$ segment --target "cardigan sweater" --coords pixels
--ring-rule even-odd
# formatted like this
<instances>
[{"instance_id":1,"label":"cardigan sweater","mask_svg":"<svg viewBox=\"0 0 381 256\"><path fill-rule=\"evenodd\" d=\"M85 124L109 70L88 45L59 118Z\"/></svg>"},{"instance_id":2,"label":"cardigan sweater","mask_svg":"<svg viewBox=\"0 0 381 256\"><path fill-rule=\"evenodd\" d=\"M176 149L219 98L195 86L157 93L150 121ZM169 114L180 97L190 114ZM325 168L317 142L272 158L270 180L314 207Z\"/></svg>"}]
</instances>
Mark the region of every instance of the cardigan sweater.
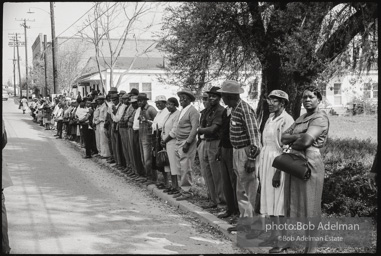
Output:
<instances>
[{"instance_id":1,"label":"cardigan sweater","mask_svg":"<svg viewBox=\"0 0 381 256\"><path fill-rule=\"evenodd\" d=\"M176 139L180 141L186 140L187 143L190 144L195 140L197 133L197 129L199 125L200 114L192 104L190 107L184 114L178 122L175 122L173 129L175 136L176 134Z\"/></svg>"}]
</instances>

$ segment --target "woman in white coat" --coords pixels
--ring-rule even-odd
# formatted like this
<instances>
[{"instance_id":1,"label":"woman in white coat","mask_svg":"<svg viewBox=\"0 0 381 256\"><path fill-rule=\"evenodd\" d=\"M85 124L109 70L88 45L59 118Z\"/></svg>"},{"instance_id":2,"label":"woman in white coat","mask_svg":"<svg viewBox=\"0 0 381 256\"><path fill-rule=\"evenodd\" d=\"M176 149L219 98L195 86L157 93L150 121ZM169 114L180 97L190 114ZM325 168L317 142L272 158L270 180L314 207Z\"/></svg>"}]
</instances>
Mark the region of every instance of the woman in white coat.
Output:
<instances>
[{"instance_id":1,"label":"woman in white coat","mask_svg":"<svg viewBox=\"0 0 381 256\"><path fill-rule=\"evenodd\" d=\"M261 186L260 211L261 214L266 216L275 217L275 221L279 221L279 216L285 216L284 193L284 173L272 167L273 159L283 153L283 146L281 142L282 133L288 129L294 122L293 118L285 111L285 107L288 103L288 95L284 91L278 90L273 90L269 95L267 101L269 108L270 115L265 125L262 135L263 146L259 155L258 174ZM277 253L284 249L277 247L277 233L273 229L269 239L259 245L262 246L276 246L270 250L270 253Z\"/></svg>"}]
</instances>

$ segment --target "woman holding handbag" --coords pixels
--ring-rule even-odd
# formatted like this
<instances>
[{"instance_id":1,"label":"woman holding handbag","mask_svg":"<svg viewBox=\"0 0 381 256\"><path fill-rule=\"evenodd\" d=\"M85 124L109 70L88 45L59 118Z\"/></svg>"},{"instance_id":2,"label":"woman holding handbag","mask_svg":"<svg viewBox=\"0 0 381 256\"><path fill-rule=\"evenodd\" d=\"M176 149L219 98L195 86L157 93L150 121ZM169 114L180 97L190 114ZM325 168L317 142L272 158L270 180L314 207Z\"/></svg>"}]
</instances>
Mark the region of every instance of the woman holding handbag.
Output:
<instances>
[{"instance_id":1,"label":"woman holding handbag","mask_svg":"<svg viewBox=\"0 0 381 256\"><path fill-rule=\"evenodd\" d=\"M269 106L270 115L264 127L262 137L263 147L258 157L258 176L261 184L260 191L260 213L266 216L270 216L279 223L279 216L285 216L284 203L284 179L285 173L272 167L272 163L275 157L283 153L283 145L281 141L282 134L293 124L294 120L285 110L285 106L289 103L288 94L280 90L273 90L268 96L267 102ZM270 236L267 240L260 244L260 246L276 246L268 252L273 253L279 252L283 249L277 246L278 235L280 235L273 229Z\"/></svg>"},{"instance_id":2,"label":"woman holding handbag","mask_svg":"<svg viewBox=\"0 0 381 256\"><path fill-rule=\"evenodd\" d=\"M177 109L179 104L176 98L172 97L167 100L167 108L170 113L164 122L161 136L162 138L161 144L167 150L169 165L164 167L166 172L170 169L171 177L171 187L167 188L162 191L171 194L176 194L180 193L180 190L178 182L178 176L181 175L179 168L177 165L176 154L175 156L176 142L175 135L173 129L174 124L177 120L180 113Z\"/></svg>"},{"instance_id":3,"label":"woman holding handbag","mask_svg":"<svg viewBox=\"0 0 381 256\"><path fill-rule=\"evenodd\" d=\"M323 147L327 141L329 128L329 120L327 114L318 107L322 100L322 96L318 88L314 86L307 86L303 92L302 101L303 105L307 112L299 117L292 125L292 126L283 133L281 140L283 144L291 144L291 153L302 155L307 159L307 164L311 172L311 176L307 181L288 174L285 175L285 195L286 217L308 217L311 222L321 217L321 204L324 176L324 164L319 149ZM309 240L305 249L305 253L316 253L317 249L317 242L314 238ZM307 230L307 236L313 237L317 237L317 230Z\"/></svg>"}]
</instances>

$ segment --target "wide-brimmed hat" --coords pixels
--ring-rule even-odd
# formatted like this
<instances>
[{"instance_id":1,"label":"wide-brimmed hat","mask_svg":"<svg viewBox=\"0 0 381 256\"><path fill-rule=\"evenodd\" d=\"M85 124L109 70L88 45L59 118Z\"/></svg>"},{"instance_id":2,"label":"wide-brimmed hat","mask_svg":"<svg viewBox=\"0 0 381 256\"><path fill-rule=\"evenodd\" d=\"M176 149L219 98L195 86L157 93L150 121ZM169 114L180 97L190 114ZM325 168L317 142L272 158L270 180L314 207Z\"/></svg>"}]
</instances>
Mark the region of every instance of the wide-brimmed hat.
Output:
<instances>
[{"instance_id":1,"label":"wide-brimmed hat","mask_svg":"<svg viewBox=\"0 0 381 256\"><path fill-rule=\"evenodd\" d=\"M137 100L149 100L149 98L148 98L146 93L139 93L137 97Z\"/></svg>"},{"instance_id":2,"label":"wide-brimmed hat","mask_svg":"<svg viewBox=\"0 0 381 256\"><path fill-rule=\"evenodd\" d=\"M130 98L130 95L128 94L124 94L122 97L122 99L126 99Z\"/></svg>"},{"instance_id":3,"label":"wide-brimmed hat","mask_svg":"<svg viewBox=\"0 0 381 256\"><path fill-rule=\"evenodd\" d=\"M118 91L116 87L110 87L109 93L117 93Z\"/></svg>"},{"instance_id":4,"label":"wide-brimmed hat","mask_svg":"<svg viewBox=\"0 0 381 256\"><path fill-rule=\"evenodd\" d=\"M122 90L118 93L120 94L124 94L122 95L126 94L126 91Z\"/></svg>"},{"instance_id":5,"label":"wide-brimmed hat","mask_svg":"<svg viewBox=\"0 0 381 256\"><path fill-rule=\"evenodd\" d=\"M181 91L177 92L177 95L180 96L181 94L185 94L189 96L193 102L194 100L195 102L195 97L192 91L188 88L183 88Z\"/></svg>"},{"instance_id":6,"label":"wide-brimmed hat","mask_svg":"<svg viewBox=\"0 0 381 256\"><path fill-rule=\"evenodd\" d=\"M208 98L209 97L208 93L204 92L202 95L202 98Z\"/></svg>"},{"instance_id":7,"label":"wide-brimmed hat","mask_svg":"<svg viewBox=\"0 0 381 256\"><path fill-rule=\"evenodd\" d=\"M287 93L281 90L273 90L273 92L272 90L268 96L268 97L272 97L270 96L281 98L286 100L288 104L289 100L289 98Z\"/></svg>"},{"instance_id":8,"label":"wide-brimmed hat","mask_svg":"<svg viewBox=\"0 0 381 256\"><path fill-rule=\"evenodd\" d=\"M131 95L137 95L135 96L139 95L139 90L135 88L131 89L132 90L128 93Z\"/></svg>"},{"instance_id":9,"label":"wide-brimmed hat","mask_svg":"<svg viewBox=\"0 0 381 256\"><path fill-rule=\"evenodd\" d=\"M158 95L157 97L156 95L155 102L157 102L161 101L166 102L167 101L166 96L162 95Z\"/></svg>"},{"instance_id":10,"label":"wide-brimmed hat","mask_svg":"<svg viewBox=\"0 0 381 256\"><path fill-rule=\"evenodd\" d=\"M130 103L137 102L138 100L138 96L134 95L135 96L131 96Z\"/></svg>"},{"instance_id":11,"label":"wide-brimmed hat","mask_svg":"<svg viewBox=\"0 0 381 256\"><path fill-rule=\"evenodd\" d=\"M209 94L213 94L218 96L221 97L221 92L217 91L222 88L215 86L213 86L210 90L205 93Z\"/></svg>"},{"instance_id":12,"label":"wide-brimmed hat","mask_svg":"<svg viewBox=\"0 0 381 256\"><path fill-rule=\"evenodd\" d=\"M244 92L244 91L241 87L241 86L237 81L231 80L228 80L224 81L221 87L222 88L217 91L221 93L234 94L240 94Z\"/></svg>"},{"instance_id":13,"label":"wide-brimmed hat","mask_svg":"<svg viewBox=\"0 0 381 256\"><path fill-rule=\"evenodd\" d=\"M100 95L95 99L98 100L105 100L106 99L104 95Z\"/></svg>"}]
</instances>

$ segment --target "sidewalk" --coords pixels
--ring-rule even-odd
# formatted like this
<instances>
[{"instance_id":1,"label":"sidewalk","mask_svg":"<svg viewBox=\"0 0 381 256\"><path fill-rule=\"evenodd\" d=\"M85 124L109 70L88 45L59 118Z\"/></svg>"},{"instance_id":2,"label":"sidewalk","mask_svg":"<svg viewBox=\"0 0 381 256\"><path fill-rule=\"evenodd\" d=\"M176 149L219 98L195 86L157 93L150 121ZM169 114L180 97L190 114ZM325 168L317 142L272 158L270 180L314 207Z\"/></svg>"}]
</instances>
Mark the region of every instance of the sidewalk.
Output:
<instances>
[{"instance_id":1,"label":"sidewalk","mask_svg":"<svg viewBox=\"0 0 381 256\"><path fill-rule=\"evenodd\" d=\"M221 232L223 236L233 242L236 247L237 245L237 233L235 232L231 233L227 231L228 228L233 226L228 223L218 218L212 214L206 211L200 207L193 204L185 200L183 201L178 201L170 195L165 193L154 185L146 185L139 183L134 183L135 185L140 187L145 188L164 202L178 208L187 213L188 213L197 218L203 223L211 226L215 228ZM127 180L131 180L128 176L120 170L111 166L115 164L110 164L106 162L106 160L95 157L91 159L96 162L100 165L102 165L111 169L119 176ZM246 249L252 253L257 254L259 253L267 255L269 248L241 248ZM85 153L85 149L81 147L78 143L73 141L68 141L77 147L77 149Z\"/></svg>"}]
</instances>

